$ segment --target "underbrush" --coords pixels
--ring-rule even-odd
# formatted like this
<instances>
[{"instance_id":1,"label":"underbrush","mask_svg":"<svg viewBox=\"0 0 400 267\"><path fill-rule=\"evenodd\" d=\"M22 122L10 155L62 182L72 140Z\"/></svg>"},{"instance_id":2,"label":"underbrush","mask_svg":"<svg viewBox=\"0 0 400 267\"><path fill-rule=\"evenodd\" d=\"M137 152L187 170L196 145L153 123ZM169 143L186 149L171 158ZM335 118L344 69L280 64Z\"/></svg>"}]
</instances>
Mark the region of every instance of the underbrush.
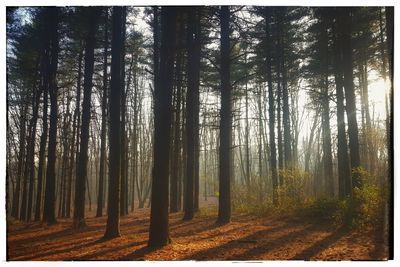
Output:
<instances>
[{"instance_id":1,"label":"underbrush","mask_svg":"<svg viewBox=\"0 0 400 267\"><path fill-rule=\"evenodd\" d=\"M310 181L310 176L306 173L297 170L280 172L284 181L283 185L277 189L276 193L278 200L274 205L272 201L272 192L268 195L260 196L260 191L263 187L258 184L249 187L236 185L232 191L233 212L238 213L249 213L260 217L273 215L298 217L304 220L309 220L315 222L321 222L330 223L337 226L343 226L359 230L363 230L378 227L383 223L383 219L385 207L388 200L387 185L382 183L383 179L379 179L371 176L368 172L361 168L353 171L353 175L357 175L361 182L361 186L357 187L352 190L352 195L342 199L335 197L328 197L322 194L317 197L311 195L305 190Z\"/></svg>"}]
</instances>

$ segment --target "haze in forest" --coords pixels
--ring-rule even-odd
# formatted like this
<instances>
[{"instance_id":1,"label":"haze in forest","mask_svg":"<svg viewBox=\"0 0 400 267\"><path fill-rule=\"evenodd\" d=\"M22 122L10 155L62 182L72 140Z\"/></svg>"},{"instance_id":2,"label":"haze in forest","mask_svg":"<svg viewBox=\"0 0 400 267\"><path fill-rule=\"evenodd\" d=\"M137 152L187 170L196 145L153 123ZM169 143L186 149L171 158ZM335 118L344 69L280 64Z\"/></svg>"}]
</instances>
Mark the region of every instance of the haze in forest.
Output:
<instances>
[{"instance_id":1,"label":"haze in forest","mask_svg":"<svg viewBox=\"0 0 400 267\"><path fill-rule=\"evenodd\" d=\"M8 260L146 259L153 260L320 259L325 260L350 259L391 259L393 255L393 116L393 7L197 6L18 7L9 6L6 13L7 55L6 69L7 99L6 203Z\"/></svg>"}]
</instances>

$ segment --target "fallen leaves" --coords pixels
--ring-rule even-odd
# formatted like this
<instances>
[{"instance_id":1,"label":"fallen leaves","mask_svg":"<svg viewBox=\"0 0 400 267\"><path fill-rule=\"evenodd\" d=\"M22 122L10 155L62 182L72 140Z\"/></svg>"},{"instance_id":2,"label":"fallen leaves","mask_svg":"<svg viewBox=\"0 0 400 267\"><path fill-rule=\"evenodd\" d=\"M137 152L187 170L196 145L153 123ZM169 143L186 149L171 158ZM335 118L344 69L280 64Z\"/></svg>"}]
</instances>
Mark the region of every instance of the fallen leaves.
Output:
<instances>
[{"instance_id":1,"label":"fallen leaves","mask_svg":"<svg viewBox=\"0 0 400 267\"><path fill-rule=\"evenodd\" d=\"M99 218L91 217L86 220L88 227L83 231L74 231L71 227L73 222L69 219L60 219L56 225L49 226L38 223L22 223L14 221L8 221L7 233L8 255L8 260L161 260L277 260L294 259L317 260L355 260L382 259L387 258L387 246L376 242L376 233L371 231L367 233L348 232L326 225L305 223L301 221L274 217L260 218L245 214L238 214L233 217L232 223L221 226L215 225L215 215L209 214L196 217L191 221L182 221L182 213L175 213L170 215L170 234L173 242L167 246L156 250L147 248L149 220L149 209L142 209L121 218L121 237L110 240L102 240L106 222L106 217Z\"/></svg>"}]
</instances>

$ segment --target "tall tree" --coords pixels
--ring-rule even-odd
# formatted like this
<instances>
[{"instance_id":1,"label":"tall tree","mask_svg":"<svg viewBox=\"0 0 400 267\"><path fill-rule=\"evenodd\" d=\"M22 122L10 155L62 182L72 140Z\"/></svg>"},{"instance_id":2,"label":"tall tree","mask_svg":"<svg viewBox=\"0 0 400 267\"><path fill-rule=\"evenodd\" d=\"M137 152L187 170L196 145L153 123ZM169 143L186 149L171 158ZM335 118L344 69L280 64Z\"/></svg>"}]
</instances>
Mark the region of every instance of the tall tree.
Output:
<instances>
[{"instance_id":1,"label":"tall tree","mask_svg":"<svg viewBox=\"0 0 400 267\"><path fill-rule=\"evenodd\" d=\"M228 6L223 6L220 8L221 42L220 48L221 54L221 65L220 69L221 77L221 98L220 121L220 129L219 140L220 144L219 151L219 197L218 218L217 222L223 224L230 222L231 214L231 193L230 182L232 174L231 171L231 151L232 129L231 87L230 80L230 11Z\"/></svg>"},{"instance_id":2,"label":"tall tree","mask_svg":"<svg viewBox=\"0 0 400 267\"><path fill-rule=\"evenodd\" d=\"M122 216L128 214L127 197L127 163L126 156L127 152L126 145L126 131L125 127L126 121L126 96L127 88L125 85L125 49L126 27L126 8L124 5L122 12L122 26L121 41L122 45L121 52L121 106L121 143L120 166L121 170L120 197L120 215Z\"/></svg>"},{"instance_id":3,"label":"tall tree","mask_svg":"<svg viewBox=\"0 0 400 267\"><path fill-rule=\"evenodd\" d=\"M173 69L175 49L176 8L172 7L162 7L161 12L161 39L159 83L154 87L154 136L153 159L152 181L151 192L151 207L149 237L148 246L153 247L164 246L170 242L169 234L168 215L169 158L171 111L172 90L173 80Z\"/></svg>"},{"instance_id":4,"label":"tall tree","mask_svg":"<svg viewBox=\"0 0 400 267\"><path fill-rule=\"evenodd\" d=\"M291 134L290 120L289 111L289 96L287 80L286 58L285 49L285 35L284 37L285 25L284 16L286 12L286 7L282 8L277 8L277 22L278 38L277 42L278 46L278 50L279 70L281 76L282 96L282 118L284 137L284 156L285 168L287 169L292 167Z\"/></svg>"},{"instance_id":5,"label":"tall tree","mask_svg":"<svg viewBox=\"0 0 400 267\"><path fill-rule=\"evenodd\" d=\"M336 111L338 134L338 140L337 144L338 148L337 156L338 160L338 171L339 197L343 198L350 195L351 185L351 178L349 165L348 146L345 125L345 110L344 103L343 80L343 69L342 64L343 60L341 43L338 39L337 33L340 29L337 28L338 25L333 25L334 33L334 73L336 90L337 112Z\"/></svg>"},{"instance_id":6,"label":"tall tree","mask_svg":"<svg viewBox=\"0 0 400 267\"><path fill-rule=\"evenodd\" d=\"M277 193L278 184L277 169L276 154L275 131L275 113L274 115L275 105L274 96L272 84L271 56L271 45L270 22L270 18L271 14L268 8L265 8L265 20L266 42L266 48L267 78L269 109L269 131L270 153L270 161L273 189L273 201L276 205L278 200Z\"/></svg>"},{"instance_id":7,"label":"tall tree","mask_svg":"<svg viewBox=\"0 0 400 267\"><path fill-rule=\"evenodd\" d=\"M59 12L58 8L52 7L47 7L46 10L47 23L49 24L50 51L51 57L49 69L49 87L50 103L51 107L50 112L50 123L49 134L48 153L47 160L46 179L43 220L48 224L52 224L56 223L55 212L55 183L56 175L55 171L56 151L57 127L58 116L57 93L57 84L56 77L57 71L59 43L58 28Z\"/></svg>"},{"instance_id":8,"label":"tall tree","mask_svg":"<svg viewBox=\"0 0 400 267\"><path fill-rule=\"evenodd\" d=\"M39 88L38 92L35 93L35 104L33 108L31 123L32 123L31 134L29 141L28 147L30 148L29 161L29 186L27 202L26 220L29 221L31 220L33 201L33 193L35 185L35 159L34 161L35 153L35 145L37 126L38 114L40 98L42 92L42 88Z\"/></svg>"},{"instance_id":9,"label":"tall tree","mask_svg":"<svg viewBox=\"0 0 400 267\"><path fill-rule=\"evenodd\" d=\"M123 9L122 7L117 6L113 7L112 22L112 37L111 46L112 50L110 94L109 108L110 118L109 141L109 175L108 198L108 207L107 205L108 214L106 230L104 237L107 238L114 238L120 235L119 229L120 211L120 191L120 149L121 141L120 126L121 128L120 119L121 87L121 69L122 31Z\"/></svg>"},{"instance_id":10,"label":"tall tree","mask_svg":"<svg viewBox=\"0 0 400 267\"><path fill-rule=\"evenodd\" d=\"M83 8L83 15L87 15L87 25L85 41L85 56L84 60L85 64L84 75L84 95L82 109L82 119L80 139L80 147L76 172L75 190L74 213L74 217L73 224L75 228L86 227L85 218L85 205L86 181L88 178L87 172L88 156L89 128L91 109L91 95L93 83L92 80L94 65L94 51L96 39L95 38L95 34L97 30L97 20L101 13L101 9L96 7L92 7L88 8Z\"/></svg>"},{"instance_id":11,"label":"tall tree","mask_svg":"<svg viewBox=\"0 0 400 267\"><path fill-rule=\"evenodd\" d=\"M105 160L106 154L106 149L107 119L106 121L107 116L106 112L107 100L107 84L108 80L107 73L108 53L107 55L108 49L108 8L104 8L104 41L103 64L103 90L101 106L102 115L101 128L101 138L100 159L99 182L99 187L97 201L97 206L96 217L101 217L103 212L103 208L104 182L106 159Z\"/></svg>"},{"instance_id":12,"label":"tall tree","mask_svg":"<svg viewBox=\"0 0 400 267\"><path fill-rule=\"evenodd\" d=\"M199 27L199 19L198 8L190 8L188 12L188 24L187 37L188 53L187 72L188 86L186 98L187 107L186 112L186 139L187 145L186 184L185 195L186 193L184 213L184 220L190 220L193 218L194 210L194 195L196 163L199 159L196 155L196 149L198 149L198 119L199 113L198 109L199 101L199 83L200 61L200 49L198 29Z\"/></svg>"},{"instance_id":13,"label":"tall tree","mask_svg":"<svg viewBox=\"0 0 400 267\"><path fill-rule=\"evenodd\" d=\"M41 69L43 74L42 75L43 104L42 113L42 133L40 139L39 157L37 178L38 177L37 189L36 198L35 215L34 220L39 221L41 217L42 195L44 176L45 153L47 140L48 128L47 118L48 114L48 70L49 60L48 56L49 52L49 40L46 38L44 38L45 45L45 49L43 50L42 59Z\"/></svg>"},{"instance_id":14,"label":"tall tree","mask_svg":"<svg viewBox=\"0 0 400 267\"><path fill-rule=\"evenodd\" d=\"M183 58L184 52L182 48L183 47L184 29L184 12L180 13L179 27L178 36L177 34L179 52L177 50L176 61L175 73L176 81L176 102L175 106L174 129L173 154L171 161L171 180L170 203L170 212L172 213L178 211L180 207L178 204L181 197L179 193L180 177L180 166L181 144L182 146L181 137L181 129L180 125L181 121L181 109L182 95L183 73L182 68Z\"/></svg>"},{"instance_id":15,"label":"tall tree","mask_svg":"<svg viewBox=\"0 0 400 267\"><path fill-rule=\"evenodd\" d=\"M352 27L351 8L341 8L338 20L338 26L341 30L339 34L340 37L343 56L343 83L345 94L347 118L348 122L349 147L350 151L350 161L352 172L360 166L359 141L356 108L356 104L353 80L352 43L351 39ZM356 174L352 174L352 187L359 187L361 184L360 177Z\"/></svg>"},{"instance_id":16,"label":"tall tree","mask_svg":"<svg viewBox=\"0 0 400 267\"><path fill-rule=\"evenodd\" d=\"M392 115L393 107L393 91L394 87L393 82L393 76L394 36L394 7L385 7L386 22L387 44L388 53L389 71L389 76L391 84L389 96L390 101L390 105L388 117L388 126L387 132L388 146L388 168L390 192L389 207L388 207L389 211L388 216L390 221L394 216L394 210L393 206L394 202L394 163L392 151L393 147L393 113ZM394 253L394 236L393 223L389 223L388 231L389 241L389 259L393 259Z\"/></svg>"}]
</instances>

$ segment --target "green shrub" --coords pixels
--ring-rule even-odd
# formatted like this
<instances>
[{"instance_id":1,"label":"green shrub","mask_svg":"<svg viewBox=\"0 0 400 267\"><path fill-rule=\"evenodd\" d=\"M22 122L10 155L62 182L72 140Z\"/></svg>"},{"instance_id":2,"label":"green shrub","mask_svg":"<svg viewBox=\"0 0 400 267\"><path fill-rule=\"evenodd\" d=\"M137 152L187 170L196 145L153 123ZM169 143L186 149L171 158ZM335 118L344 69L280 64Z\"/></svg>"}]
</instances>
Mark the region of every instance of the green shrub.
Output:
<instances>
[{"instance_id":1,"label":"green shrub","mask_svg":"<svg viewBox=\"0 0 400 267\"><path fill-rule=\"evenodd\" d=\"M335 222L351 228L355 228L359 230L367 229L379 225L383 220L383 213L387 200L385 186L380 185L376 182L379 180L375 177L372 177L366 170L360 167L360 168L353 170L353 176L358 176L361 183L361 187L355 187L352 191L352 196L350 196L345 199L338 202L338 208L334 215Z\"/></svg>"}]
</instances>

